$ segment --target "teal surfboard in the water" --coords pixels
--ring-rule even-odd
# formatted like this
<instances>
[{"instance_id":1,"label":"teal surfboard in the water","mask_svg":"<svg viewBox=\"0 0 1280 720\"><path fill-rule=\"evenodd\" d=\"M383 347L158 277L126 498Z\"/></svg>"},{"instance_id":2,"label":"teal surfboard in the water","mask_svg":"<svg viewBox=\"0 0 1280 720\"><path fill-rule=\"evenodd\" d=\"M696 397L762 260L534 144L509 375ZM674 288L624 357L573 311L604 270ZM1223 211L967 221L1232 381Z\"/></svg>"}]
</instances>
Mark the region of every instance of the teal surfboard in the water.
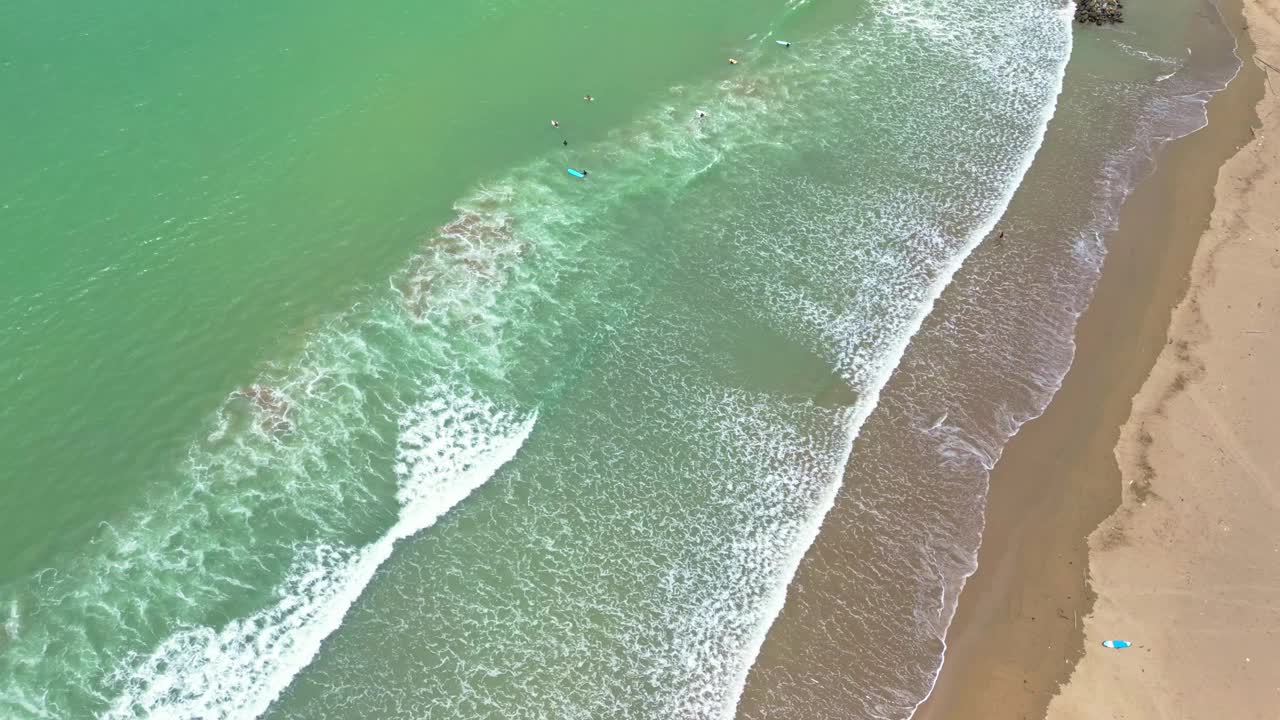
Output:
<instances>
[{"instance_id":1,"label":"teal surfboard in the water","mask_svg":"<svg viewBox=\"0 0 1280 720\"><path fill-rule=\"evenodd\" d=\"M572 168L567 168L567 173L577 178L584 179L586 176L586 172L577 170Z\"/></svg>"}]
</instances>

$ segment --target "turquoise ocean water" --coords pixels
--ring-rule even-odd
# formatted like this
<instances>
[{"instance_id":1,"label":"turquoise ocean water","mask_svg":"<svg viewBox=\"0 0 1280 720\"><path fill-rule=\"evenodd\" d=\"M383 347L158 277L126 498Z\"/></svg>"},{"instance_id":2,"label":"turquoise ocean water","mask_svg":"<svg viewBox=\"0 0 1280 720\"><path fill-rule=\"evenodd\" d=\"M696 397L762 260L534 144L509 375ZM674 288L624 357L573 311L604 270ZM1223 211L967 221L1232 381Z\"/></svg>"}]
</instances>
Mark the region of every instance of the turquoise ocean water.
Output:
<instances>
[{"instance_id":1,"label":"turquoise ocean water","mask_svg":"<svg viewBox=\"0 0 1280 720\"><path fill-rule=\"evenodd\" d=\"M19 718L660 718L728 717L797 565L839 490L853 441L937 293L999 218L1043 138L1071 48L1069 10L1055 3L771 0L607 6L572 0L181 5L148 1L72 6L0 1L0 140L7 149L0 175L0 457L0 606L0 716ZM916 612L910 593L885 611Z\"/></svg>"}]
</instances>

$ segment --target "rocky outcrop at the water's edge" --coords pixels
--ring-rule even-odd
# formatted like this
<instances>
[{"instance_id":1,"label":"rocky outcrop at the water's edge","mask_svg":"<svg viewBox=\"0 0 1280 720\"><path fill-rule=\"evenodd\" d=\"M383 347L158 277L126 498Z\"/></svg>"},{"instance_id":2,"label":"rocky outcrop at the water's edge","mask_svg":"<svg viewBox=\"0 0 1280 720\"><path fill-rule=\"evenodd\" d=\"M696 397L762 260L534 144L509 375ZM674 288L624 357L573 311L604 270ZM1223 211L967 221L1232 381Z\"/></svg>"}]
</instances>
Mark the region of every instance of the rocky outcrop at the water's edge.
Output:
<instances>
[{"instance_id":1,"label":"rocky outcrop at the water's edge","mask_svg":"<svg viewBox=\"0 0 1280 720\"><path fill-rule=\"evenodd\" d=\"M1078 0L1075 12L1075 21L1079 23L1101 25L1108 24L1123 23L1123 2L1119 0Z\"/></svg>"}]
</instances>

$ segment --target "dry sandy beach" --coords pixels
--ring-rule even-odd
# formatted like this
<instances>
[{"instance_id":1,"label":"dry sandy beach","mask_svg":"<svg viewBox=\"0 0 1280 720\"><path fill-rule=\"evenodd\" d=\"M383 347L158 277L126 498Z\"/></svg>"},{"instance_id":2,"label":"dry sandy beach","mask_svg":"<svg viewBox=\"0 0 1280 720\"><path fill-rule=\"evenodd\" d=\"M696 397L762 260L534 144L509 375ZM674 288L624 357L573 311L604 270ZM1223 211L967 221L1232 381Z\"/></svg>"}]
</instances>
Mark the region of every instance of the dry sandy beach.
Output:
<instances>
[{"instance_id":1,"label":"dry sandy beach","mask_svg":"<svg viewBox=\"0 0 1280 720\"><path fill-rule=\"evenodd\" d=\"M1272 439L1280 413L1280 389L1270 378L1280 354L1280 117L1276 92L1280 63L1280 2L1246 0L1244 8L1224 7L1229 25L1239 31L1244 70L1210 105L1210 126L1166 149L1156 174L1140 185L1126 205L1094 302L1080 324L1076 361L1048 412L1022 429L994 470L979 571L969 579L948 637L948 656L935 690L916 718L1173 719L1177 718L1280 718L1280 538L1274 527L1280 504L1280 446ZM1099 644L1109 638L1130 640L1135 647L1115 652Z\"/></svg>"},{"instance_id":2,"label":"dry sandy beach","mask_svg":"<svg viewBox=\"0 0 1280 720\"><path fill-rule=\"evenodd\" d=\"M1280 74L1264 64L1269 77L1254 139L1222 167L1215 190L1216 202L1210 226L1197 248L1187 294L1174 311L1167 344L1134 402L1115 452L1124 477L1123 505L1090 536L1090 579L1099 597L1084 624L1087 651L1069 683L1050 705L1048 717L1054 720L1094 718L1228 718L1246 720L1280 717L1280 531L1280 448L1275 433L1280 416L1280 388L1274 377L1280 354L1280 119L1274 87ZM1280 2L1246 0L1245 14L1256 48L1256 60L1273 65L1280 57ZM1099 644L1108 637L1123 637L1137 643L1129 652L1108 651Z\"/></svg>"}]
</instances>

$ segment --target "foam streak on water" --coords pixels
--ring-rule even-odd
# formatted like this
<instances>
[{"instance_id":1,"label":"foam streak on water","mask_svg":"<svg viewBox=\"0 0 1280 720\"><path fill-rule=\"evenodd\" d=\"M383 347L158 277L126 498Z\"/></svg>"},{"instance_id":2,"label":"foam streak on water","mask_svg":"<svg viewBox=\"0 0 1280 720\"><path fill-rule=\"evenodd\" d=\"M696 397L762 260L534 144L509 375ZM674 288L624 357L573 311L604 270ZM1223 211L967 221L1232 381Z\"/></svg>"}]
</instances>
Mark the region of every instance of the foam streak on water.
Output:
<instances>
[{"instance_id":1,"label":"foam streak on water","mask_svg":"<svg viewBox=\"0 0 1280 720\"><path fill-rule=\"evenodd\" d=\"M434 400L415 409L403 419L397 472L403 481L397 494L402 504L399 519L385 535L364 548L336 547L324 544L308 547L280 589L276 604L217 629L202 627L175 632L145 659L129 661L123 689L104 718L155 718L258 717L318 651L322 640L339 626L348 609L391 553L395 542L427 528L512 459L530 433L536 418L521 420L474 401L448 403L440 398L466 394L437 392Z\"/></svg>"},{"instance_id":2,"label":"foam streak on water","mask_svg":"<svg viewBox=\"0 0 1280 720\"><path fill-rule=\"evenodd\" d=\"M137 512L102 523L99 535L81 555L35 576L10 604L0 702L11 717L66 717L97 704L104 717L209 718L257 717L317 651L400 540L429 527L512 459L535 426L536 405L522 405L502 379L502 367L522 338L501 325L540 293L514 267L514 239L469 223L442 230L441 238L461 245L433 266L441 281L414 300L397 289L376 293L370 302L330 321L307 341L298 359L266 369L256 382L231 393L212 421L208 437L194 444L173 488L158 488ZM486 347L486 353L461 353L467 345ZM412 276L401 287L414 288Z\"/></svg>"},{"instance_id":3,"label":"foam streak on water","mask_svg":"<svg viewBox=\"0 0 1280 720\"><path fill-rule=\"evenodd\" d=\"M1072 12L1070 8L1062 8L1060 22L1065 31L1065 45L1057 70L1056 86L1040 114L1038 132L1015 172L1009 177L998 202L982 224L970 231L963 247L942 270L927 289L922 303L884 355L877 368L867 397L857 404L849 420L849 449L867 419L878 403L882 390L936 302L970 253L992 232L1029 169L1042 142L1049 123L1053 117L1067 62L1070 56ZM829 490L816 506L807 526L791 546L793 551L784 566L787 585L795 575L804 553L816 539L823 519L832 508L844 474L847 461L840 461L832 468L835 481L829 485ZM781 610L786 596L786 584L778 584L746 647L752 662L763 645L768 628ZM735 698L741 697L751 662L742 665L735 681ZM722 718L732 718L738 706L736 701L722 708Z\"/></svg>"}]
</instances>

